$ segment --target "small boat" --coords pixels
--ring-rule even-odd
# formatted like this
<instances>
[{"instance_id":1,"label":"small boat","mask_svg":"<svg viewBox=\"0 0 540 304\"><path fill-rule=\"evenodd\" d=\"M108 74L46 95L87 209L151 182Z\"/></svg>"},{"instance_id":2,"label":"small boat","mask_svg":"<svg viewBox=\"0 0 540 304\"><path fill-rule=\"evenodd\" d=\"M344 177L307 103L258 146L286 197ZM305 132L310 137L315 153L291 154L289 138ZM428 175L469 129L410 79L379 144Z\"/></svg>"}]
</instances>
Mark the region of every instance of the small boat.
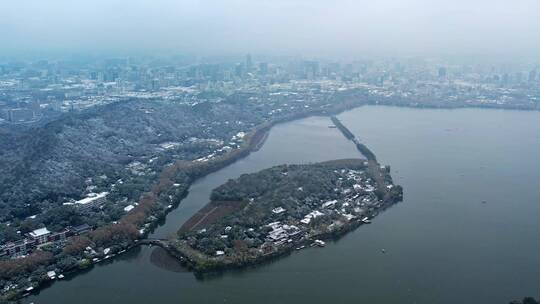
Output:
<instances>
[{"instance_id":1,"label":"small boat","mask_svg":"<svg viewBox=\"0 0 540 304\"><path fill-rule=\"evenodd\" d=\"M366 224L370 224L371 222L368 217L364 217L361 221Z\"/></svg>"},{"instance_id":2,"label":"small boat","mask_svg":"<svg viewBox=\"0 0 540 304\"><path fill-rule=\"evenodd\" d=\"M58 274L58 279L63 279L66 277L62 274L60 274L59 276Z\"/></svg>"}]
</instances>

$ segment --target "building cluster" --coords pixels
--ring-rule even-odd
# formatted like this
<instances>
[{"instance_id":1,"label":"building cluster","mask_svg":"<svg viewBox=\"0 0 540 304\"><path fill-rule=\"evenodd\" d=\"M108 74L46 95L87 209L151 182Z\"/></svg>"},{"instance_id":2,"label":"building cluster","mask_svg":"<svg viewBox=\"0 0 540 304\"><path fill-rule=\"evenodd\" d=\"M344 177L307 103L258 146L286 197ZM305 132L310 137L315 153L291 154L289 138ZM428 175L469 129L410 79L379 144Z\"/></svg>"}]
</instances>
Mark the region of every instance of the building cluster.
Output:
<instances>
[{"instance_id":1,"label":"building cluster","mask_svg":"<svg viewBox=\"0 0 540 304\"><path fill-rule=\"evenodd\" d=\"M202 63L195 59L167 59L161 57L160 61L134 58L101 59L86 63L42 60L29 62L0 62L0 118L5 123L29 123L59 112L72 111L132 98L156 99L180 101L190 104L196 104L203 100L219 100L236 92L258 93L307 83L312 86L330 85L335 88L360 87L367 89L374 97L397 98L423 103L437 99L441 102L454 102L480 104L511 105L515 102L517 106L538 102L540 96L538 67L530 64L503 65L481 64L455 64L440 60L422 59L360 60L346 63L324 60L309 60L294 58L256 61L248 54L243 60L224 60L218 63Z\"/></svg>"},{"instance_id":2,"label":"building cluster","mask_svg":"<svg viewBox=\"0 0 540 304\"><path fill-rule=\"evenodd\" d=\"M266 253L273 252L286 245L314 239L318 236L329 233L353 221L358 221L369 224L371 216L375 210L381 207L382 203L374 193L376 189L374 180L366 176L365 171L343 169L333 172L340 175L337 185L334 191L338 194L337 198L324 201L317 201L309 200L300 205L310 206L310 210L306 211L303 217L286 215L295 214L297 210L293 210L282 207L273 208L268 214L272 222L258 229L266 232L268 226L271 230L266 234L265 242L261 245L259 250ZM319 242L312 245L321 245Z\"/></svg>"},{"instance_id":3,"label":"building cluster","mask_svg":"<svg viewBox=\"0 0 540 304\"><path fill-rule=\"evenodd\" d=\"M68 237L85 233L92 229L88 224L84 224L78 226L65 228L64 230L57 232L51 232L46 227L37 229L27 234L26 238L13 242L9 242L0 246L0 257L5 258L3 257L16 258L23 257L34 250L43 246L54 244L64 245Z\"/></svg>"},{"instance_id":4,"label":"building cluster","mask_svg":"<svg viewBox=\"0 0 540 304\"><path fill-rule=\"evenodd\" d=\"M190 246L202 251L211 256L226 258L233 257L238 253L235 247L237 242L243 242L249 247L252 256L262 256L280 251L294 246L298 249L304 248L306 242L314 246L323 246L325 242L315 241L335 232L337 233L349 225L370 223L370 220L383 205L382 200L378 197L376 183L363 169L338 169L329 174L333 176L335 187L330 193L305 193L304 199L296 200L294 195L289 195L285 198L270 202L260 197L252 197L240 217L234 220L235 225L220 226L228 222L222 223L200 230L194 235L187 236L186 241ZM299 187L292 191L304 192L304 187ZM319 199L325 196L329 199ZM390 183L387 187L393 187Z\"/></svg>"}]
</instances>

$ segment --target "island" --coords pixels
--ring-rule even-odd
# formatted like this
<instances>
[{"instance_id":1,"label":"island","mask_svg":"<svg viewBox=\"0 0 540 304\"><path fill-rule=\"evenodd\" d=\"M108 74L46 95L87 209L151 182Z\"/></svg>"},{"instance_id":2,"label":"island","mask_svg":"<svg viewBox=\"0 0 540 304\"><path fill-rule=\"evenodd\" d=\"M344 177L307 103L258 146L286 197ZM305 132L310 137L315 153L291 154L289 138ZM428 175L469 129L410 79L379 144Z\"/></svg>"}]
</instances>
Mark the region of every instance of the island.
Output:
<instances>
[{"instance_id":1,"label":"island","mask_svg":"<svg viewBox=\"0 0 540 304\"><path fill-rule=\"evenodd\" d=\"M386 208L402 200L402 187L393 184L388 167L379 166L374 171L366 159L342 159L318 163L294 165L280 165L250 174L245 174L218 187L212 191L210 202L182 226L178 233L178 238L168 244L169 249L181 257L185 264L197 273L202 273L257 264L294 251L314 246L324 247L326 240L337 238L363 224L369 224L374 217Z\"/></svg>"}]
</instances>

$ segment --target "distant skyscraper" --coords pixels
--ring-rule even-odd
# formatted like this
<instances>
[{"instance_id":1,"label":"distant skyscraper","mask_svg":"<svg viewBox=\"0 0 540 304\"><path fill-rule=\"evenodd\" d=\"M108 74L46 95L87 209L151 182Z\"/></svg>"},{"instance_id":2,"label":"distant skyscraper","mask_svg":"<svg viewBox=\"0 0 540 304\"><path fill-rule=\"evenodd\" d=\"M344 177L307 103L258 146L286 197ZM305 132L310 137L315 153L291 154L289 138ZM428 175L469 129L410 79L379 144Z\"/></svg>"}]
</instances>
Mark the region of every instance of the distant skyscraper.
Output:
<instances>
[{"instance_id":1,"label":"distant skyscraper","mask_svg":"<svg viewBox=\"0 0 540 304\"><path fill-rule=\"evenodd\" d=\"M259 63L259 71L261 75L266 75L268 72L268 63L264 62L260 62L262 63Z\"/></svg>"},{"instance_id":2,"label":"distant skyscraper","mask_svg":"<svg viewBox=\"0 0 540 304\"><path fill-rule=\"evenodd\" d=\"M438 75L441 79L442 78L446 77L447 73L447 71L445 67L440 67L438 70Z\"/></svg>"},{"instance_id":3,"label":"distant skyscraper","mask_svg":"<svg viewBox=\"0 0 540 304\"><path fill-rule=\"evenodd\" d=\"M246 63L245 63L247 71L251 71L253 67L253 65L252 58L250 54L247 54L246 57Z\"/></svg>"},{"instance_id":4,"label":"distant skyscraper","mask_svg":"<svg viewBox=\"0 0 540 304\"><path fill-rule=\"evenodd\" d=\"M245 69L244 68L244 64L237 64L235 68L235 76L242 78L244 77L244 73Z\"/></svg>"},{"instance_id":5,"label":"distant skyscraper","mask_svg":"<svg viewBox=\"0 0 540 304\"><path fill-rule=\"evenodd\" d=\"M510 80L510 78L508 74L509 73L504 73L502 77L502 85L508 85Z\"/></svg>"},{"instance_id":6,"label":"distant skyscraper","mask_svg":"<svg viewBox=\"0 0 540 304\"><path fill-rule=\"evenodd\" d=\"M156 78L151 81L151 87L153 91L155 91L159 90L160 86L160 82L159 79Z\"/></svg>"},{"instance_id":7,"label":"distant skyscraper","mask_svg":"<svg viewBox=\"0 0 540 304\"><path fill-rule=\"evenodd\" d=\"M309 79L313 79L319 75L319 62L315 61L304 61L303 64L303 73L305 78Z\"/></svg>"},{"instance_id":8,"label":"distant skyscraper","mask_svg":"<svg viewBox=\"0 0 540 304\"><path fill-rule=\"evenodd\" d=\"M537 76L537 72L536 69L534 69L529 72L528 80L529 82L533 82L535 81Z\"/></svg>"}]
</instances>

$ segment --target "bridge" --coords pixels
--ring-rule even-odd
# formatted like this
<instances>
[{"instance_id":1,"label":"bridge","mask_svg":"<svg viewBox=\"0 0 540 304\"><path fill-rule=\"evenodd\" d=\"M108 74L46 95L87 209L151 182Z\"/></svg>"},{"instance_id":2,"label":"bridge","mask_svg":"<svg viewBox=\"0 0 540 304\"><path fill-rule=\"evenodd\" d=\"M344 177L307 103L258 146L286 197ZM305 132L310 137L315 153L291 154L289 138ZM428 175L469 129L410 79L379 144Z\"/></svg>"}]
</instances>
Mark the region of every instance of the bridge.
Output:
<instances>
[{"instance_id":1,"label":"bridge","mask_svg":"<svg viewBox=\"0 0 540 304\"><path fill-rule=\"evenodd\" d=\"M146 239L142 239L138 240L137 244L140 245L153 245L162 247L166 249L168 248L170 244L170 240L166 239L148 238L144 238Z\"/></svg>"}]
</instances>

